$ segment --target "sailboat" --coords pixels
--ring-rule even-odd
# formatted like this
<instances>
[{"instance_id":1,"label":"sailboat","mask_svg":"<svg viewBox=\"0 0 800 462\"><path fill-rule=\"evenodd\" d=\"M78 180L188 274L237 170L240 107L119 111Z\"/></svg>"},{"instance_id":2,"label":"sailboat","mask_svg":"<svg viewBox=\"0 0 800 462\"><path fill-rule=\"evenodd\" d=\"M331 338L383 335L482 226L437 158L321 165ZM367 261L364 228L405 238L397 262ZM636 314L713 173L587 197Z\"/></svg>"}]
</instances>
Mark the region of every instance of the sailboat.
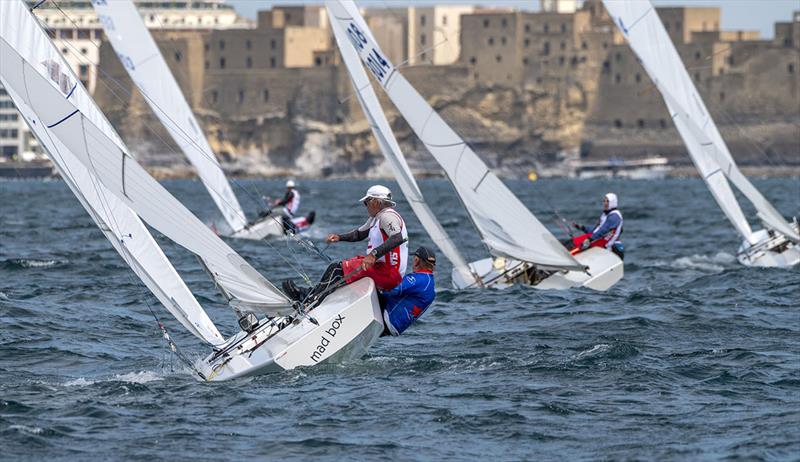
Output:
<instances>
[{"instance_id":1,"label":"sailboat","mask_svg":"<svg viewBox=\"0 0 800 462\"><path fill-rule=\"evenodd\" d=\"M361 356L382 332L383 324L373 282L366 279L337 290L315 308L295 304L189 211L138 164L23 1L0 1L0 81L70 189L127 264L172 315L189 331L214 349L209 355L190 364L203 380L222 380ZM240 331L226 340L156 243L144 222L195 255L239 318Z\"/></svg>"},{"instance_id":2,"label":"sailboat","mask_svg":"<svg viewBox=\"0 0 800 462\"><path fill-rule=\"evenodd\" d=\"M485 287L502 288L517 283L529 284L541 289L563 289L582 286L597 290L607 290L623 277L623 264L620 258L606 249L592 248L573 256L518 199L409 83L381 50L354 3L348 0L327 0L326 5L332 28L362 104L384 152L392 151L388 157L402 159L402 155L363 70L355 61L356 56L384 90L415 133L443 169L448 177L491 256L462 266L448 254L454 265L452 281L454 288ZM421 194L414 193L411 201L421 201ZM397 173L397 161L390 161ZM430 234L433 227L425 226Z\"/></svg>"},{"instance_id":3,"label":"sailboat","mask_svg":"<svg viewBox=\"0 0 800 462\"><path fill-rule=\"evenodd\" d=\"M230 229L227 237L257 240L285 235L282 218L266 214L252 221L248 220L205 136L170 69L132 1L128 0L93 1L92 4L110 42L127 72L153 111L181 150L196 169L200 179L225 219ZM314 222L313 218L299 217L297 223Z\"/></svg>"},{"instance_id":4,"label":"sailboat","mask_svg":"<svg viewBox=\"0 0 800 462\"><path fill-rule=\"evenodd\" d=\"M648 0L625 1L604 0L604 5L662 96L694 164L723 212L744 240L737 251L737 259L742 265L765 267L788 267L800 263L800 228L796 218L790 224L740 171L697 90L655 9ZM753 231L732 191L729 181L754 205L763 229Z\"/></svg>"}]
</instances>

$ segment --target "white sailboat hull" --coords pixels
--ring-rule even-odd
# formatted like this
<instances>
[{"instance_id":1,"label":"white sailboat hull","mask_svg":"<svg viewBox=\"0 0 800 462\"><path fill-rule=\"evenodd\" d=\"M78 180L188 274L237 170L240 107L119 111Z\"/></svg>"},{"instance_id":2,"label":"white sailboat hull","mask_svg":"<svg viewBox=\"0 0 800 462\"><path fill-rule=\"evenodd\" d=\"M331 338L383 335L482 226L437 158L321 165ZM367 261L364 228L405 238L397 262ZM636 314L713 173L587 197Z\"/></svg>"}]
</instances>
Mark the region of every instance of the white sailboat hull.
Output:
<instances>
[{"instance_id":1,"label":"white sailboat hull","mask_svg":"<svg viewBox=\"0 0 800 462\"><path fill-rule=\"evenodd\" d=\"M320 325L316 325L306 318L284 327L266 324L249 333L241 332L233 337L221 354L215 353L197 362L196 367L208 381L222 381L276 371L292 369L303 366L313 366L322 363L332 363L361 357L380 336L384 328L376 291L372 279L365 278L337 290L309 313Z\"/></svg>"},{"instance_id":2,"label":"white sailboat hull","mask_svg":"<svg viewBox=\"0 0 800 462\"><path fill-rule=\"evenodd\" d=\"M599 291L605 291L621 280L624 274L624 265L622 260L611 251L599 248L591 248L574 256L576 260L589 267L588 272L572 271L557 271L533 282L528 274L531 265L517 260L487 258L470 263L470 269L480 276L486 288L505 289L514 284L526 284L538 289L550 289L561 290L579 287L584 287ZM452 275L453 284L456 289L475 287L475 281L464 279L461 275L454 271Z\"/></svg>"},{"instance_id":3,"label":"white sailboat hull","mask_svg":"<svg viewBox=\"0 0 800 462\"><path fill-rule=\"evenodd\" d=\"M254 240L260 240L281 237L285 235L282 223L280 217L276 218L271 216L267 216L261 218L252 224L245 227L227 237Z\"/></svg>"},{"instance_id":4,"label":"white sailboat hull","mask_svg":"<svg viewBox=\"0 0 800 462\"><path fill-rule=\"evenodd\" d=\"M745 266L764 267L790 267L800 263L800 248L781 234L776 233L774 236L770 236L767 230L760 230L753 233L753 236L758 240L756 244L751 245L748 241L744 241L740 247L737 256L738 261Z\"/></svg>"}]
</instances>

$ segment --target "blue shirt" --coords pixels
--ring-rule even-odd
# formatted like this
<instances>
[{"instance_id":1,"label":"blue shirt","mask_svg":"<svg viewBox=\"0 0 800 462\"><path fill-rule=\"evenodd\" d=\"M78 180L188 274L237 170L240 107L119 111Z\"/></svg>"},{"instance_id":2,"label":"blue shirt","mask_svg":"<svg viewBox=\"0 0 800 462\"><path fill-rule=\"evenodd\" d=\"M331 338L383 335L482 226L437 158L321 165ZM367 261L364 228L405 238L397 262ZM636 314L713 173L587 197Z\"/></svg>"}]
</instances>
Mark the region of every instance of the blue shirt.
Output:
<instances>
[{"instance_id":1,"label":"blue shirt","mask_svg":"<svg viewBox=\"0 0 800 462\"><path fill-rule=\"evenodd\" d=\"M384 321L388 323L387 327L393 335L399 335L403 332L418 318L424 313L435 299L434 274L427 272L414 272L406 275L398 286L391 290L381 293L381 298L384 302Z\"/></svg>"},{"instance_id":2,"label":"blue shirt","mask_svg":"<svg viewBox=\"0 0 800 462\"><path fill-rule=\"evenodd\" d=\"M592 240L596 240L604 236L611 231L614 230L622 224L621 213L611 213L618 209L614 209L603 213L605 219L601 216L600 224L593 232L590 238Z\"/></svg>"}]
</instances>

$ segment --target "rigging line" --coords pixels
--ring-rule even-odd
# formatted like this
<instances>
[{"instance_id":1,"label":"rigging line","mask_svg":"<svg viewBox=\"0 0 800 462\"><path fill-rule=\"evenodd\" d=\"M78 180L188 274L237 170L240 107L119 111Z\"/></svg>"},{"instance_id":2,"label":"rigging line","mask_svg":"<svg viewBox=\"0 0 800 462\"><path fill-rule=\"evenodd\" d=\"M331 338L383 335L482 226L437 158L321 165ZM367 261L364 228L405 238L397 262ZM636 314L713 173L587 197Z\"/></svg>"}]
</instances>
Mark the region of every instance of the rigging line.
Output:
<instances>
[{"instance_id":1,"label":"rigging line","mask_svg":"<svg viewBox=\"0 0 800 462\"><path fill-rule=\"evenodd\" d=\"M94 63L82 54L77 52L77 48L66 40L63 44L73 49L76 55L85 62L95 66L95 68L111 81L122 91L129 96L133 95L132 91L129 91L115 78L102 69L99 63ZM203 152L195 140L178 127L165 111L155 104L149 96L140 90L140 93L151 102L163 114L173 122L184 137L186 139L197 148L201 155L212 161L216 161L216 159ZM142 118L143 125L170 151L174 154L179 155L177 151L165 140ZM55 0L51 0L58 11L76 28L81 28L60 6ZM245 188L234 178L229 180L238 185L256 204L260 203L258 198ZM104 84L123 106L127 104L123 98L107 84ZM232 206L220 193L212 188L209 188L219 197L222 202ZM92 41L91 43L100 51L100 47ZM247 216L242 217L247 221Z\"/></svg>"}]
</instances>

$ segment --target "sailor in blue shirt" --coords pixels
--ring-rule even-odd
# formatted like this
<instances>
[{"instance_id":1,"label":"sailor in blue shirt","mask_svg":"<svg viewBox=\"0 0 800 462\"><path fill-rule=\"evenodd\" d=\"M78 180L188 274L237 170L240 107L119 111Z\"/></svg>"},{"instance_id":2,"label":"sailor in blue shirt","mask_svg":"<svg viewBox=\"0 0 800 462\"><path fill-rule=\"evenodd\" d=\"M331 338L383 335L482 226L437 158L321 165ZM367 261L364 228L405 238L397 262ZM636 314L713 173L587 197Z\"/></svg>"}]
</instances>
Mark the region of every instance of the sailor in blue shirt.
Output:
<instances>
[{"instance_id":1,"label":"sailor in blue shirt","mask_svg":"<svg viewBox=\"0 0 800 462\"><path fill-rule=\"evenodd\" d=\"M419 247L414 253L412 266L413 272L405 275L400 284L391 290L379 293L385 328L382 336L397 336L404 332L412 323L424 313L434 300L435 296L434 279L433 272L435 268L436 258L434 252L426 247Z\"/></svg>"}]
</instances>

